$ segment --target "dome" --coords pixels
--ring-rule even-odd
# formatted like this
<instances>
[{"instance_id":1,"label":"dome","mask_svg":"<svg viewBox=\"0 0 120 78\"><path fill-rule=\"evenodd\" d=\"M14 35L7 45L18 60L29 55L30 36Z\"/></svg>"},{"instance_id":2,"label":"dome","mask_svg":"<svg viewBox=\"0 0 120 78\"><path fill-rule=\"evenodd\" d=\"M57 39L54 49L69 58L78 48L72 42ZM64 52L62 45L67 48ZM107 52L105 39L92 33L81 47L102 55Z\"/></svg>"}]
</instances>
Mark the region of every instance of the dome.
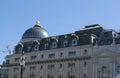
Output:
<instances>
[{"instance_id":1,"label":"dome","mask_svg":"<svg viewBox=\"0 0 120 78\"><path fill-rule=\"evenodd\" d=\"M23 37L22 35L22 39L31 38L40 38L40 39L44 38L49 37L49 33L43 28L41 27L39 22L37 21L35 26L30 28L24 32Z\"/></svg>"}]
</instances>

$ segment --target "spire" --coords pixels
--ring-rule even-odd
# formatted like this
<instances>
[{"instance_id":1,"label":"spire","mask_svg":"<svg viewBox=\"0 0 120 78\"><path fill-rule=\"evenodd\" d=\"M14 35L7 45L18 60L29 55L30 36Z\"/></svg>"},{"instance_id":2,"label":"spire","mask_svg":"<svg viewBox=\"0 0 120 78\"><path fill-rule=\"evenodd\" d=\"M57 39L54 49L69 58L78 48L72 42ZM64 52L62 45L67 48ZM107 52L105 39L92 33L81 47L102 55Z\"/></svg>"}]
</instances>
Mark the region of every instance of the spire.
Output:
<instances>
[{"instance_id":1,"label":"spire","mask_svg":"<svg viewBox=\"0 0 120 78\"><path fill-rule=\"evenodd\" d=\"M36 22L35 26L38 27L36 26L40 27L40 21L36 21Z\"/></svg>"}]
</instances>

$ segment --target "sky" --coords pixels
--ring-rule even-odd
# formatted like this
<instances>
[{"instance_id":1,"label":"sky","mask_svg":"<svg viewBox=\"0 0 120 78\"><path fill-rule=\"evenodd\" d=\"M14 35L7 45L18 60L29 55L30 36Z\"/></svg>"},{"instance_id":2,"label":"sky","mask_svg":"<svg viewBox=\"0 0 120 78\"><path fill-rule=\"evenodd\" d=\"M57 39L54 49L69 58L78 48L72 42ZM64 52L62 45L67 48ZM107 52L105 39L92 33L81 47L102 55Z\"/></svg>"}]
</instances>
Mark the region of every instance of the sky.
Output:
<instances>
[{"instance_id":1,"label":"sky","mask_svg":"<svg viewBox=\"0 0 120 78\"><path fill-rule=\"evenodd\" d=\"M0 43L0 63L1 65L4 60L5 56L9 54L8 52L4 52L2 51L7 51L6 48L7 45L9 45L12 52L14 48L14 47L19 41L22 37L23 33L29 28L33 27L35 24L35 22L39 20L41 24L41 26L47 30L49 32L50 36L54 36L59 35L71 33L75 32L77 30L84 28L84 26L89 25L96 24L100 24L103 28L108 29L113 29L119 32L120 30L120 0L0 0Z\"/></svg>"}]
</instances>

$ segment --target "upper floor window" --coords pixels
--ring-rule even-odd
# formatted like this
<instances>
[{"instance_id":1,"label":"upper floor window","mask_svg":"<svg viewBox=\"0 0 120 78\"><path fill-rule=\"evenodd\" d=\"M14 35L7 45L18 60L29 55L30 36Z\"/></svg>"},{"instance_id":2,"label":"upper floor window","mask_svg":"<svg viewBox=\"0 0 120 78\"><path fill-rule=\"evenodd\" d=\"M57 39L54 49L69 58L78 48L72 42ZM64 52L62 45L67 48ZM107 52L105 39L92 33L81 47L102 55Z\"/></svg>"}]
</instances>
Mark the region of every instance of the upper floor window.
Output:
<instances>
[{"instance_id":1,"label":"upper floor window","mask_svg":"<svg viewBox=\"0 0 120 78\"><path fill-rule=\"evenodd\" d=\"M41 56L41 59L45 58L44 57L43 53Z\"/></svg>"},{"instance_id":2,"label":"upper floor window","mask_svg":"<svg viewBox=\"0 0 120 78\"><path fill-rule=\"evenodd\" d=\"M8 69L4 69L3 71L4 73L8 73L10 71Z\"/></svg>"},{"instance_id":3,"label":"upper floor window","mask_svg":"<svg viewBox=\"0 0 120 78\"><path fill-rule=\"evenodd\" d=\"M12 70L15 72L19 71L19 67L18 69L17 67Z\"/></svg>"},{"instance_id":4,"label":"upper floor window","mask_svg":"<svg viewBox=\"0 0 120 78\"><path fill-rule=\"evenodd\" d=\"M84 50L84 55L87 55L87 49Z\"/></svg>"},{"instance_id":5,"label":"upper floor window","mask_svg":"<svg viewBox=\"0 0 120 78\"><path fill-rule=\"evenodd\" d=\"M62 68L62 64L60 64L60 68Z\"/></svg>"},{"instance_id":6,"label":"upper floor window","mask_svg":"<svg viewBox=\"0 0 120 78\"><path fill-rule=\"evenodd\" d=\"M35 75L34 74L30 74L29 77L30 78L35 78Z\"/></svg>"},{"instance_id":7,"label":"upper floor window","mask_svg":"<svg viewBox=\"0 0 120 78\"><path fill-rule=\"evenodd\" d=\"M31 56L31 60L36 60L37 56Z\"/></svg>"},{"instance_id":8,"label":"upper floor window","mask_svg":"<svg viewBox=\"0 0 120 78\"><path fill-rule=\"evenodd\" d=\"M69 51L68 54L68 56L75 56L76 55L76 51Z\"/></svg>"},{"instance_id":9,"label":"upper floor window","mask_svg":"<svg viewBox=\"0 0 120 78\"><path fill-rule=\"evenodd\" d=\"M6 60L6 64L9 64L10 61L8 60Z\"/></svg>"},{"instance_id":10,"label":"upper floor window","mask_svg":"<svg viewBox=\"0 0 120 78\"><path fill-rule=\"evenodd\" d=\"M36 44L34 46L34 51L38 51L39 50L39 46L40 45Z\"/></svg>"},{"instance_id":11,"label":"upper floor window","mask_svg":"<svg viewBox=\"0 0 120 78\"><path fill-rule=\"evenodd\" d=\"M20 58L15 58L15 62L19 62L20 60Z\"/></svg>"},{"instance_id":12,"label":"upper floor window","mask_svg":"<svg viewBox=\"0 0 120 78\"><path fill-rule=\"evenodd\" d=\"M41 71L43 69L43 65L41 65L40 68Z\"/></svg>"},{"instance_id":13,"label":"upper floor window","mask_svg":"<svg viewBox=\"0 0 120 78\"><path fill-rule=\"evenodd\" d=\"M28 52L31 51L31 46L28 46L27 49Z\"/></svg>"},{"instance_id":14,"label":"upper floor window","mask_svg":"<svg viewBox=\"0 0 120 78\"><path fill-rule=\"evenodd\" d=\"M44 49L48 49L49 48L49 44L47 43L44 44Z\"/></svg>"},{"instance_id":15,"label":"upper floor window","mask_svg":"<svg viewBox=\"0 0 120 78\"><path fill-rule=\"evenodd\" d=\"M88 62L84 62L84 67L86 67L87 63Z\"/></svg>"},{"instance_id":16,"label":"upper floor window","mask_svg":"<svg viewBox=\"0 0 120 78\"><path fill-rule=\"evenodd\" d=\"M59 78L62 78L61 74L60 76L59 74Z\"/></svg>"},{"instance_id":17,"label":"upper floor window","mask_svg":"<svg viewBox=\"0 0 120 78\"><path fill-rule=\"evenodd\" d=\"M42 76L39 77L42 78Z\"/></svg>"},{"instance_id":18,"label":"upper floor window","mask_svg":"<svg viewBox=\"0 0 120 78\"><path fill-rule=\"evenodd\" d=\"M84 78L87 78L86 74L84 74Z\"/></svg>"},{"instance_id":19,"label":"upper floor window","mask_svg":"<svg viewBox=\"0 0 120 78\"><path fill-rule=\"evenodd\" d=\"M50 65L48 65L48 69L54 69L54 65L52 64Z\"/></svg>"},{"instance_id":20,"label":"upper floor window","mask_svg":"<svg viewBox=\"0 0 120 78\"><path fill-rule=\"evenodd\" d=\"M23 48L22 47L18 47L18 53L22 53Z\"/></svg>"},{"instance_id":21,"label":"upper floor window","mask_svg":"<svg viewBox=\"0 0 120 78\"><path fill-rule=\"evenodd\" d=\"M77 39L75 38L73 39L72 40L72 46L76 46L77 44Z\"/></svg>"},{"instance_id":22,"label":"upper floor window","mask_svg":"<svg viewBox=\"0 0 120 78\"><path fill-rule=\"evenodd\" d=\"M30 69L30 71L32 71L36 70L36 67L35 66L31 66Z\"/></svg>"},{"instance_id":23,"label":"upper floor window","mask_svg":"<svg viewBox=\"0 0 120 78\"><path fill-rule=\"evenodd\" d=\"M48 58L54 58L55 56L55 54L53 53L51 54L50 55L49 53Z\"/></svg>"},{"instance_id":24,"label":"upper floor window","mask_svg":"<svg viewBox=\"0 0 120 78\"><path fill-rule=\"evenodd\" d=\"M75 67L75 63L68 63L68 68L72 68Z\"/></svg>"},{"instance_id":25,"label":"upper floor window","mask_svg":"<svg viewBox=\"0 0 120 78\"><path fill-rule=\"evenodd\" d=\"M21 43L20 43L16 46L15 51L15 53L18 54L22 53L24 45Z\"/></svg>"},{"instance_id":26,"label":"upper floor window","mask_svg":"<svg viewBox=\"0 0 120 78\"><path fill-rule=\"evenodd\" d=\"M14 75L13 78L17 78L17 75ZM6 78L7 78L7 77L6 76Z\"/></svg>"},{"instance_id":27,"label":"upper floor window","mask_svg":"<svg viewBox=\"0 0 120 78\"><path fill-rule=\"evenodd\" d=\"M53 42L51 48L57 48L57 42Z\"/></svg>"},{"instance_id":28,"label":"upper floor window","mask_svg":"<svg viewBox=\"0 0 120 78\"><path fill-rule=\"evenodd\" d=\"M61 51L60 56L61 57L63 57L63 53Z\"/></svg>"},{"instance_id":29,"label":"upper floor window","mask_svg":"<svg viewBox=\"0 0 120 78\"><path fill-rule=\"evenodd\" d=\"M68 43L68 41L66 40L64 41L63 42L63 47L67 47Z\"/></svg>"}]
</instances>

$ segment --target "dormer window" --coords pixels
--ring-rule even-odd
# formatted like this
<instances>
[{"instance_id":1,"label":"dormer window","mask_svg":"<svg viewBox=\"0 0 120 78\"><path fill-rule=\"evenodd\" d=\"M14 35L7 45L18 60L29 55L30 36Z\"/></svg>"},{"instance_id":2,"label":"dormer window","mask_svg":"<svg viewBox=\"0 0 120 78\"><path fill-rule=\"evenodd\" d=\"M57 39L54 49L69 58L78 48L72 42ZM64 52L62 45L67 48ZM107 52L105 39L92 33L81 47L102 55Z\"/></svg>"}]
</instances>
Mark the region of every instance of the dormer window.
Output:
<instances>
[{"instance_id":1,"label":"dormer window","mask_svg":"<svg viewBox=\"0 0 120 78\"><path fill-rule=\"evenodd\" d=\"M31 46L28 46L27 49L28 52L32 51L31 50Z\"/></svg>"},{"instance_id":2,"label":"dormer window","mask_svg":"<svg viewBox=\"0 0 120 78\"><path fill-rule=\"evenodd\" d=\"M75 38L73 39L72 40L72 46L76 46L78 43L77 44L77 39Z\"/></svg>"},{"instance_id":3,"label":"dormer window","mask_svg":"<svg viewBox=\"0 0 120 78\"><path fill-rule=\"evenodd\" d=\"M18 53L22 53L22 49L24 49L22 47L18 47Z\"/></svg>"},{"instance_id":4,"label":"dormer window","mask_svg":"<svg viewBox=\"0 0 120 78\"><path fill-rule=\"evenodd\" d=\"M67 47L68 43L68 41L66 40L64 41L63 42L63 47Z\"/></svg>"},{"instance_id":5,"label":"dormer window","mask_svg":"<svg viewBox=\"0 0 120 78\"><path fill-rule=\"evenodd\" d=\"M51 48L57 48L57 42L53 42Z\"/></svg>"},{"instance_id":6,"label":"dormer window","mask_svg":"<svg viewBox=\"0 0 120 78\"><path fill-rule=\"evenodd\" d=\"M38 51L39 49L39 45L37 44L35 45L34 46L34 51Z\"/></svg>"},{"instance_id":7,"label":"dormer window","mask_svg":"<svg viewBox=\"0 0 120 78\"><path fill-rule=\"evenodd\" d=\"M49 48L49 44L47 43L44 44L44 49L48 49Z\"/></svg>"},{"instance_id":8,"label":"dormer window","mask_svg":"<svg viewBox=\"0 0 120 78\"><path fill-rule=\"evenodd\" d=\"M22 43L19 43L15 48L15 53L18 54L22 53L24 46Z\"/></svg>"}]
</instances>

